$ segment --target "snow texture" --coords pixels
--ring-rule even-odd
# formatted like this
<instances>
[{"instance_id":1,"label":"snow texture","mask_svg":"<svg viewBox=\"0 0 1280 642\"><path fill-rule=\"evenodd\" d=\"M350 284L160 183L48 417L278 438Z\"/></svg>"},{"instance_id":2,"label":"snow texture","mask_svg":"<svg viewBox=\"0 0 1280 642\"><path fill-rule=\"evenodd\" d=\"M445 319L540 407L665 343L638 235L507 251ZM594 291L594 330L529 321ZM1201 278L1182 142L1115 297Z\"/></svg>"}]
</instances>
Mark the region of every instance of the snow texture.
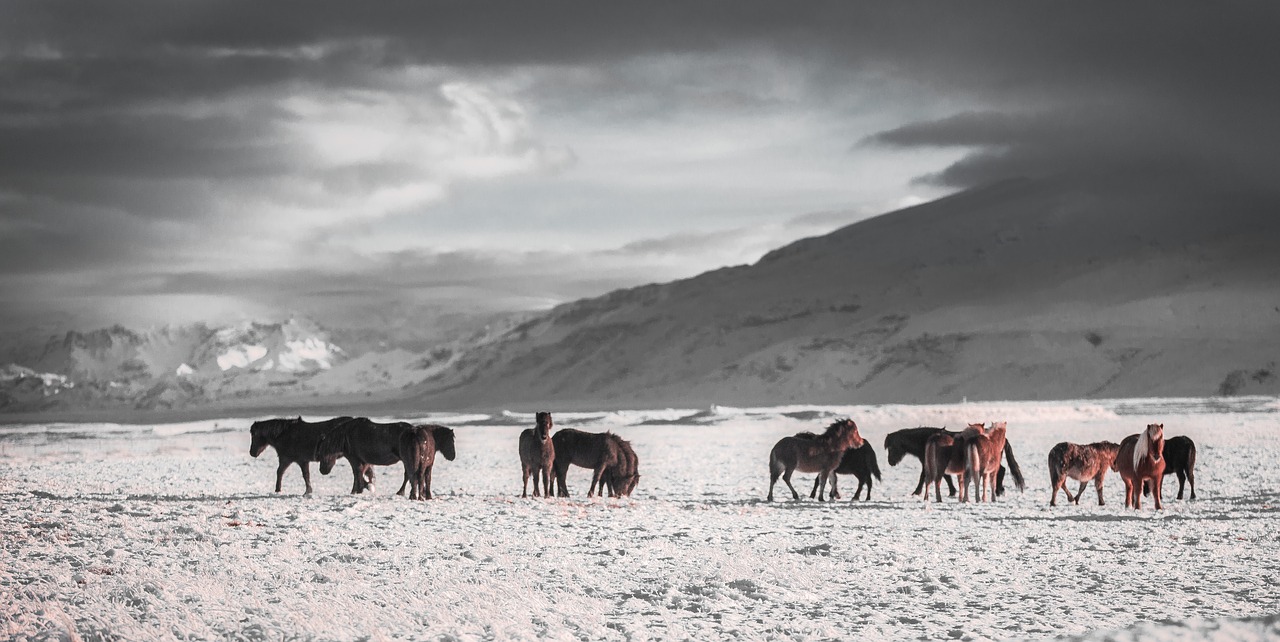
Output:
<instances>
[{"instance_id":1,"label":"snow texture","mask_svg":"<svg viewBox=\"0 0 1280 642\"><path fill-rule=\"evenodd\" d=\"M974 404L942 406L805 407L554 414L558 427L615 431L633 442L643 475L633 499L585 499L589 472L573 468L570 499L521 499L517 434L534 422L532 413L422 416L457 428L458 459L434 467L435 501L415 502L394 495L400 468L380 468L377 494L352 497L345 463L325 478L312 468L316 495L304 498L297 468L286 473L284 494L274 494L274 451L251 459L246 419L162 425L69 424L0 426L0 638L25 639L479 639L1026 639L1067 636L1075 640L1280 640L1280 468L1280 402L1273 398ZM1153 422L1164 423L1166 436L1189 435L1198 443L1197 501L1176 500L1177 480L1167 478L1164 511L1124 509L1119 476L1108 475L1104 508L1087 491L1079 506L1050 507L1045 454L1058 441L1119 440ZM895 468L884 462L883 436L901 427L1004 420L1029 486L990 505L926 504L911 495L920 467L911 457ZM852 416L877 450L884 475L869 502L766 501L768 449L783 435L821 428L841 416ZM807 495L813 475L795 475L796 487ZM857 482L845 477L840 483L847 498Z\"/></svg>"}]
</instances>

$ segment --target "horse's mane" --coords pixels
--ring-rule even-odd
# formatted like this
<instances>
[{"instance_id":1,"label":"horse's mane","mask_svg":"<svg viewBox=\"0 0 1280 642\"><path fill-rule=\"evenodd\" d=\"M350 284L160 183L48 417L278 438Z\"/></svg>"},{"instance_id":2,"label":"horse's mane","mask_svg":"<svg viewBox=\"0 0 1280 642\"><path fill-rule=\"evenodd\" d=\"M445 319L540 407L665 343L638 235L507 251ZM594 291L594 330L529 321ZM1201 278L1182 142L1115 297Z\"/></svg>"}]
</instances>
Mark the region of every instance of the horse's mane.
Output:
<instances>
[{"instance_id":1,"label":"horse's mane","mask_svg":"<svg viewBox=\"0 0 1280 642\"><path fill-rule=\"evenodd\" d=\"M301 422L301 417L296 418L278 418L258 421L251 425L251 434L258 434L267 439L274 439L279 437L288 428L294 424Z\"/></svg>"}]
</instances>

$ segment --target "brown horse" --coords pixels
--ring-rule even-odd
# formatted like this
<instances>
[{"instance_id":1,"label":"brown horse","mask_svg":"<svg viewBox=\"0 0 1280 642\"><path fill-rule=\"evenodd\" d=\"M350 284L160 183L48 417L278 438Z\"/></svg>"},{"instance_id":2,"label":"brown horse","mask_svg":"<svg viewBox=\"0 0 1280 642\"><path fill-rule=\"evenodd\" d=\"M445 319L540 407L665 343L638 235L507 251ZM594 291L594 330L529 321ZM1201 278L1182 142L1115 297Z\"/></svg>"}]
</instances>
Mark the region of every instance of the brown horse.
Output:
<instances>
[{"instance_id":1,"label":"brown horse","mask_svg":"<svg viewBox=\"0 0 1280 642\"><path fill-rule=\"evenodd\" d=\"M554 466L555 450L551 434L553 422L550 412L537 412L535 428L525 429L519 436L519 451L521 462L523 482L522 497L528 497L527 490L530 475L533 474L534 497L540 497L539 483L546 491L546 496L552 496L551 477Z\"/></svg>"},{"instance_id":2,"label":"brown horse","mask_svg":"<svg viewBox=\"0 0 1280 642\"><path fill-rule=\"evenodd\" d=\"M296 463L301 469L306 487L305 494L309 495L313 493L308 462L321 460L317 455L317 448L323 437L330 431L353 419L349 417L339 417L316 423L303 421L301 417L264 420L255 422L251 426L251 440L250 455L256 458L269 446L274 447L277 453L279 461L276 476L275 492L281 492L283 475L290 465Z\"/></svg>"},{"instance_id":3,"label":"brown horse","mask_svg":"<svg viewBox=\"0 0 1280 642\"><path fill-rule=\"evenodd\" d=\"M959 501L964 502L968 501L968 489L965 466L968 441L985 430L984 424L970 424L965 430L957 434L944 431L933 434L926 442L923 460L925 479L923 498L927 503L929 485L933 485L937 503L942 501L940 489L941 481L951 474L957 475L960 483Z\"/></svg>"},{"instance_id":4,"label":"brown horse","mask_svg":"<svg viewBox=\"0 0 1280 642\"><path fill-rule=\"evenodd\" d=\"M1179 490L1176 498L1182 501L1186 484L1190 482L1190 499L1196 499L1194 470L1196 461L1196 445L1189 437L1181 436L1175 436L1166 440L1164 445L1163 454L1166 464L1164 475L1176 474L1179 481ZM1149 484L1144 483L1144 496L1150 495L1150 488Z\"/></svg>"},{"instance_id":5,"label":"brown horse","mask_svg":"<svg viewBox=\"0 0 1280 642\"><path fill-rule=\"evenodd\" d=\"M944 433L954 438L960 433L943 428L929 427L919 427L899 430L889 433L884 442L887 460L890 466L896 466L909 454L921 461L922 467L918 482L912 494L920 495L926 483L926 474L923 466L928 439L935 435ZM1012 447L1006 441L1005 456L1009 462L1010 469L1014 476L1019 489L1023 489L1025 485L1015 459ZM1004 495L1004 487L1005 469L1002 465L997 475L996 488L997 495ZM955 496L957 491L949 475L944 475L942 479L948 485L950 495Z\"/></svg>"},{"instance_id":6,"label":"brown horse","mask_svg":"<svg viewBox=\"0 0 1280 642\"><path fill-rule=\"evenodd\" d=\"M823 434L811 439L790 436L782 438L772 449L769 460L770 484L767 500L773 502L773 489L780 475L793 494L793 499L798 501L800 496L791 483L792 472L818 473L819 488L818 501L825 501L824 494L826 483L832 472L840 465L845 451L854 448L860 448L865 443L852 419L844 419L832 423Z\"/></svg>"},{"instance_id":7,"label":"brown horse","mask_svg":"<svg viewBox=\"0 0 1280 642\"><path fill-rule=\"evenodd\" d=\"M618 466L625 456L621 451L620 438L611 433L589 433L573 429L563 429L556 432L552 439L556 455L554 462L555 473L558 495L562 497L569 497L566 480L568 470L571 465L592 469L593 476L587 497L595 496L598 486L600 495L605 495L606 473ZM609 492L610 496L617 497L617 488Z\"/></svg>"},{"instance_id":8,"label":"brown horse","mask_svg":"<svg viewBox=\"0 0 1280 642\"><path fill-rule=\"evenodd\" d=\"M1144 482L1150 482L1156 510L1162 510L1162 482L1166 465L1163 455L1164 444L1163 424L1149 424L1142 433L1128 436L1121 443L1116 457L1112 464L1112 469L1120 473L1125 485L1126 499L1126 507L1140 508L1142 493Z\"/></svg>"},{"instance_id":9,"label":"brown horse","mask_svg":"<svg viewBox=\"0 0 1280 642\"><path fill-rule=\"evenodd\" d=\"M1108 441L1103 441L1085 445L1063 442L1054 446L1048 456L1048 465L1052 490L1051 506L1056 506L1056 498L1060 489L1065 491L1068 503L1078 503L1090 480L1094 482L1098 497L1098 506L1104 506L1103 485L1107 471L1111 468L1119 450L1119 445ZM1078 491L1073 498L1069 488L1064 488L1068 478L1081 482Z\"/></svg>"},{"instance_id":10,"label":"brown horse","mask_svg":"<svg viewBox=\"0 0 1280 642\"><path fill-rule=\"evenodd\" d=\"M981 430L982 424L976 424L979 430L967 439L965 447L965 485L971 478L974 485L976 502L986 502L990 491L990 500L995 501L996 476L999 468L1002 454L1005 448L1007 426L1006 422L993 422L990 429ZM979 481L982 485L979 491Z\"/></svg>"},{"instance_id":11,"label":"brown horse","mask_svg":"<svg viewBox=\"0 0 1280 642\"><path fill-rule=\"evenodd\" d=\"M321 437L316 448L317 458L320 462L320 473L327 475L332 471L338 457L346 458L351 467L353 478L352 494L374 490L374 474L373 465L385 466L400 463L402 459L400 450L402 433L414 427L407 422L379 423L366 418L357 418L344 423Z\"/></svg>"},{"instance_id":12,"label":"brown horse","mask_svg":"<svg viewBox=\"0 0 1280 642\"><path fill-rule=\"evenodd\" d=\"M873 483L873 475L876 480L881 479L881 472L878 466L876 452L869 441L864 441L863 447L846 450L839 465L831 474L831 490L829 496L833 499L840 499L837 478L839 474L854 475L859 483L852 500L860 499L864 486L867 491L867 498L869 502ZM794 436L805 438L816 439L817 435L811 432L801 432ZM810 495L811 499L815 498L819 489L818 481L815 477L814 485Z\"/></svg>"},{"instance_id":13,"label":"brown horse","mask_svg":"<svg viewBox=\"0 0 1280 642\"><path fill-rule=\"evenodd\" d=\"M402 432L399 437L400 445L399 449L404 467L404 481L396 494L403 496L406 485L411 485L409 500L432 500L431 483L431 475L436 453L443 455L446 460L453 461L456 456L454 431L450 428L438 425L416 425Z\"/></svg>"},{"instance_id":14,"label":"brown horse","mask_svg":"<svg viewBox=\"0 0 1280 642\"><path fill-rule=\"evenodd\" d=\"M619 457L618 464L607 470L604 477L611 497L630 496L637 484L640 476L638 472L638 458L631 446L630 442L614 435L618 449Z\"/></svg>"}]
</instances>

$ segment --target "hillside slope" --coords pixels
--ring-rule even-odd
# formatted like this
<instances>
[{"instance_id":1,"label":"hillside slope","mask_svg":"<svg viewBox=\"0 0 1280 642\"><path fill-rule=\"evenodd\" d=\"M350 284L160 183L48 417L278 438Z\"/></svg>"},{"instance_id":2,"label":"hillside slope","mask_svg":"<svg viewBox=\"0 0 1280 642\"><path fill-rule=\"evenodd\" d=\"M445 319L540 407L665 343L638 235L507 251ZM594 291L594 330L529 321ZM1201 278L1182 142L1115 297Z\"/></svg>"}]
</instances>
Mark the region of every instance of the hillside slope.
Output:
<instances>
[{"instance_id":1,"label":"hillside slope","mask_svg":"<svg viewBox=\"0 0 1280 642\"><path fill-rule=\"evenodd\" d=\"M455 367L420 386L405 405L443 407L560 403L588 406L902 402L1257 393L1280 393L1274 365L1280 358L1280 228L1267 211L1229 199L1186 200L1171 210L1168 199L1113 195L1060 180L1021 179L1004 182L888 214L780 248L753 265L722 269L677 282L639 287L564 305L515 329L502 340L468 353Z\"/></svg>"}]
</instances>

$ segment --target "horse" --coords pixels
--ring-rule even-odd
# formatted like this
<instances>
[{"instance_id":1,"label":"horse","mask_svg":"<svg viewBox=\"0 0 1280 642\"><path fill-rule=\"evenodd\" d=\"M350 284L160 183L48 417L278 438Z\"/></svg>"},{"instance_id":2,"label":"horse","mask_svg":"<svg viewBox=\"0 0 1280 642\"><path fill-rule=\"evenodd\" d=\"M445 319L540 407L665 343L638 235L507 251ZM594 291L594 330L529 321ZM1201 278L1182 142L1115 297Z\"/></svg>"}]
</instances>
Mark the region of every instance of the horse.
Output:
<instances>
[{"instance_id":1,"label":"horse","mask_svg":"<svg viewBox=\"0 0 1280 642\"><path fill-rule=\"evenodd\" d=\"M923 498L926 503L929 497L928 489L930 484L934 486L936 502L941 502L940 484L943 479L948 479L947 475L956 474L961 485L958 501L968 502L968 490L965 465L966 461L966 448L968 438L984 429L983 424L976 424L959 433L944 430L933 434L926 441L923 459L925 480Z\"/></svg>"},{"instance_id":2,"label":"horse","mask_svg":"<svg viewBox=\"0 0 1280 642\"><path fill-rule=\"evenodd\" d=\"M810 439L791 436L783 438L777 442L771 451L769 459L770 485L767 500L773 502L773 489L780 475L793 494L793 500L799 501L800 496L791 483L791 476L796 470L807 473L814 472L818 473L819 488L818 501L825 501L824 494L826 483L832 472L840 465L845 451L854 448L861 448L865 441L860 435L856 423L851 419L843 419L832 423L823 434Z\"/></svg>"},{"instance_id":3,"label":"horse","mask_svg":"<svg viewBox=\"0 0 1280 642\"><path fill-rule=\"evenodd\" d=\"M881 472L879 468L875 452L870 442L865 441L862 447L845 451L840 464L831 474L831 489L830 496L834 499L842 498L837 489L837 474L852 474L858 479L859 485L851 501L860 499L864 485L867 490L867 498L869 502L873 486L872 475L877 480L881 480ZM815 438L818 436L811 432L801 432L794 436L802 438ZM810 495L811 499L815 498L818 490L818 481L816 478Z\"/></svg>"},{"instance_id":4,"label":"horse","mask_svg":"<svg viewBox=\"0 0 1280 642\"><path fill-rule=\"evenodd\" d=\"M1052 490L1051 506L1056 506L1056 498L1060 489L1064 490L1068 502L1078 504L1081 496L1091 479L1094 483L1098 497L1098 506L1104 506L1103 485L1107 471L1111 468L1119 450L1119 445L1108 441L1103 441L1084 445L1066 442L1062 442L1054 446L1048 454L1048 465ZM1072 493L1065 487L1068 477L1081 482L1078 491L1073 498Z\"/></svg>"},{"instance_id":5,"label":"horse","mask_svg":"<svg viewBox=\"0 0 1280 642\"><path fill-rule=\"evenodd\" d=\"M1143 483L1150 482L1156 510L1162 510L1162 482L1166 465L1163 455L1164 442L1163 433L1163 424L1149 424L1143 432L1126 437L1121 443L1116 457L1112 464L1112 469L1120 473L1125 485L1126 501L1125 506L1140 509Z\"/></svg>"},{"instance_id":6,"label":"horse","mask_svg":"<svg viewBox=\"0 0 1280 642\"><path fill-rule=\"evenodd\" d=\"M901 462L906 455L910 454L922 462L922 468L917 486L911 495L920 495L926 483L926 475L923 465L925 461L925 449L929 438L935 435L945 433L953 437L958 436L958 432L948 431L944 428L928 427L919 427L895 431L886 436L884 444L889 465L894 466ZM1004 495L1004 485L1005 469L1002 465L997 476L996 489L997 495ZM948 484L950 497L956 495L956 487L949 476L944 475L942 479ZM1012 448L1006 443L1005 456L1010 459L1014 458Z\"/></svg>"},{"instance_id":7,"label":"horse","mask_svg":"<svg viewBox=\"0 0 1280 642\"><path fill-rule=\"evenodd\" d=\"M321 474L330 474L338 457L344 457L351 466L353 477L352 495L374 490L374 476L373 465L393 465L402 461L400 435L414 426L406 422L378 423L366 418L357 418L343 424L320 439L316 451Z\"/></svg>"},{"instance_id":8,"label":"horse","mask_svg":"<svg viewBox=\"0 0 1280 642\"><path fill-rule=\"evenodd\" d=\"M1191 490L1190 499L1196 499L1194 474L1196 458L1196 446L1190 438L1183 436L1176 436L1166 440L1164 445L1163 454L1166 464L1164 475L1176 473L1179 481L1179 488L1177 499L1183 500L1185 484L1189 481ZM1144 483L1143 488L1144 496L1150 496L1150 484Z\"/></svg>"},{"instance_id":9,"label":"horse","mask_svg":"<svg viewBox=\"0 0 1280 642\"><path fill-rule=\"evenodd\" d=\"M313 494L310 475L309 462L319 460L317 456L317 444L327 432L352 419L351 417L339 417L320 422L305 422L300 416L296 418L282 418L256 421L250 427L251 437L250 455L256 458L269 446L275 447L279 460L276 476L275 492L281 492L283 475L288 467L295 463L300 467L306 486L305 495Z\"/></svg>"},{"instance_id":10,"label":"horse","mask_svg":"<svg viewBox=\"0 0 1280 642\"><path fill-rule=\"evenodd\" d=\"M409 500L432 500L431 485L431 474L437 452L449 461L453 461L456 455L454 430L438 425L416 425L402 432L399 437L399 449L404 467L404 481L396 494L403 496L406 485L411 485Z\"/></svg>"},{"instance_id":11,"label":"horse","mask_svg":"<svg viewBox=\"0 0 1280 642\"><path fill-rule=\"evenodd\" d=\"M551 485L551 477L555 456L555 449L551 434L553 422L550 412L537 412L536 417L536 427L523 430L519 437L519 451L521 462L523 482L522 497L527 497L527 489L530 475L533 474L534 490L534 497L541 496L539 484L546 490L546 496L552 496Z\"/></svg>"},{"instance_id":12,"label":"horse","mask_svg":"<svg viewBox=\"0 0 1280 642\"><path fill-rule=\"evenodd\" d=\"M562 497L569 497L566 480L568 470L571 465L592 469L593 475L588 497L594 497L598 485L601 496L605 494L606 472L618 466L625 456L621 451L620 438L610 432L600 433L590 433L573 429L562 429L554 434L552 438L553 446L556 454L554 464L558 495ZM608 492L611 497L616 497L617 488Z\"/></svg>"},{"instance_id":13,"label":"horse","mask_svg":"<svg viewBox=\"0 0 1280 642\"><path fill-rule=\"evenodd\" d=\"M611 496L615 497L630 496L638 482L640 476L638 472L638 458L631 446L630 442L614 435L618 449L619 457L618 464L607 470L604 476Z\"/></svg>"},{"instance_id":14,"label":"horse","mask_svg":"<svg viewBox=\"0 0 1280 642\"><path fill-rule=\"evenodd\" d=\"M1007 422L993 422L990 429L982 430L982 424L971 424L970 428L978 427L974 434L968 437L965 447L965 463L966 485L971 478L975 492L975 501L984 503L990 490L991 501L995 501L995 492L996 478L1002 454L1007 443L1006 434ZM1015 474L1015 479L1020 478L1020 474ZM1011 467L1015 464L1011 460Z\"/></svg>"}]
</instances>

